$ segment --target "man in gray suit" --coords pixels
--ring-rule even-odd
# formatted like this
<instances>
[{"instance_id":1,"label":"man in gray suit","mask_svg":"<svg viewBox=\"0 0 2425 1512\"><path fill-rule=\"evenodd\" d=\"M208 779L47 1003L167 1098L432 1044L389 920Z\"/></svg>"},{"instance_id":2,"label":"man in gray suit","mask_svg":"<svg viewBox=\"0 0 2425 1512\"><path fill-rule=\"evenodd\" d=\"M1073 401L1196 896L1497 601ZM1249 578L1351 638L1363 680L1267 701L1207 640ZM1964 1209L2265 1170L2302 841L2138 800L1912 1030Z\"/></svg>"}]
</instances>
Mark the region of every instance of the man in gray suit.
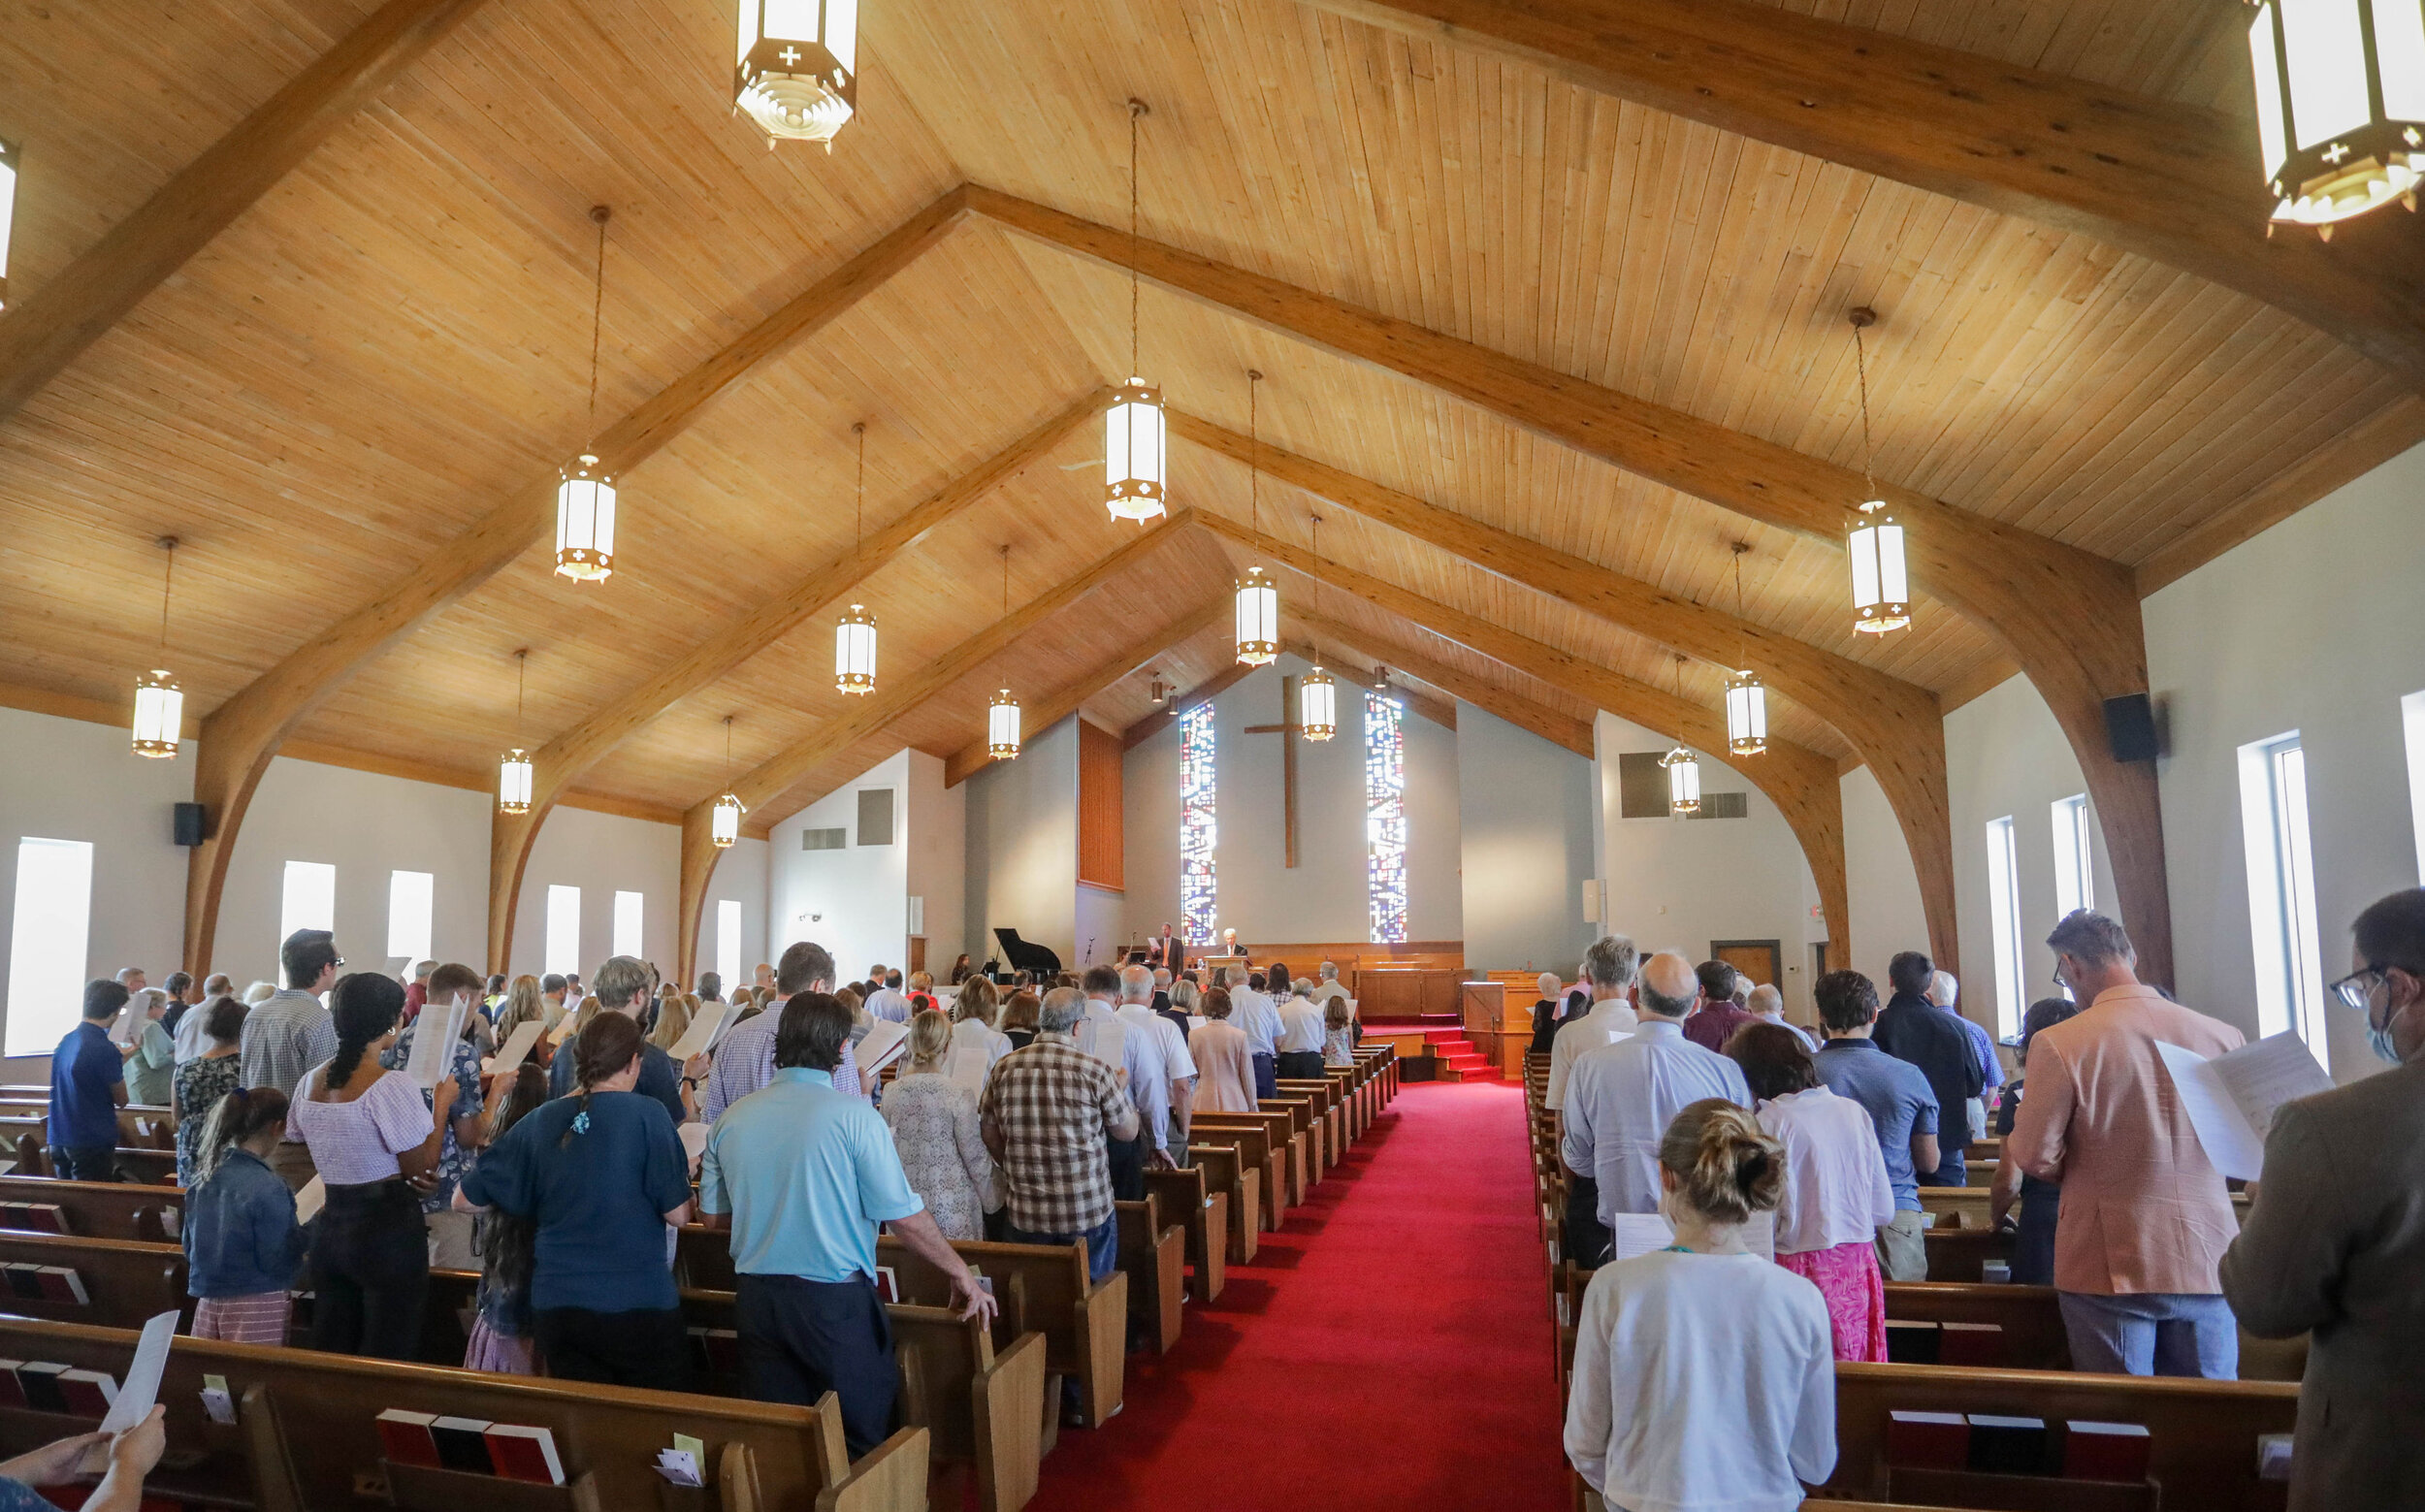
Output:
<instances>
[{"instance_id":1,"label":"man in gray suit","mask_svg":"<svg viewBox=\"0 0 2425 1512\"><path fill-rule=\"evenodd\" d=\"M2247 1222L2221 1261L2220 1285L2244 1328L2259 1336L2283 1337L2312 1330L2312 1345L2298 1408L2289 1506L2293 1512L2425 1505L2425 889L2410 889L2380 899L2354 922L2354 973L2333 986L2343 1003L2365 1009L2376 1053L2395 1067L2350 1085L2286 1105L2270 1125L2262 1180Z\"/></svg>"}]
</instances>

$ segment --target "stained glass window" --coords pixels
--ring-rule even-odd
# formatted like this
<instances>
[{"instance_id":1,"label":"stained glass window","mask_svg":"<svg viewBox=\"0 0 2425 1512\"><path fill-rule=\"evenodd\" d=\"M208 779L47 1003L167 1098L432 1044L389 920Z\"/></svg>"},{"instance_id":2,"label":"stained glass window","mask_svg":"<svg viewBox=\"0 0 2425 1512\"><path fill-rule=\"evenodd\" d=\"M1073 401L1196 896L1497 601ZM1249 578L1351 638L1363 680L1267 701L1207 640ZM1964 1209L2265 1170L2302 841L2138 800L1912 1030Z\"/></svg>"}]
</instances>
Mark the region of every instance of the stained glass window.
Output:
<instances>
[{"instance_id":1,"label":"stained glass window","mask_svg":"<svg viewBox=\"0 0 2425 1512\"><path fill-rule=\"evenodd\" d=\"M1180 898L1183 940L1191 944L1211 944L1217 919L1215 862L1215 735L1212 704L1208 700L1180 715L1181 834L1180 839Z\"/></svg>"},{"instance_id":2,"label":"stained glass window","mask_svg":"<svg viewBox=\"0 0 2425 1512\"><path fill-rule=\"evenodd\" d=\"M1366 778L1369 853L1369 903L1373 943L1404 943L1407 937L1406 833L1405 799L1403 707L1395 700L1368 692L1365 697Z\"/></svg>"}]
</instances>

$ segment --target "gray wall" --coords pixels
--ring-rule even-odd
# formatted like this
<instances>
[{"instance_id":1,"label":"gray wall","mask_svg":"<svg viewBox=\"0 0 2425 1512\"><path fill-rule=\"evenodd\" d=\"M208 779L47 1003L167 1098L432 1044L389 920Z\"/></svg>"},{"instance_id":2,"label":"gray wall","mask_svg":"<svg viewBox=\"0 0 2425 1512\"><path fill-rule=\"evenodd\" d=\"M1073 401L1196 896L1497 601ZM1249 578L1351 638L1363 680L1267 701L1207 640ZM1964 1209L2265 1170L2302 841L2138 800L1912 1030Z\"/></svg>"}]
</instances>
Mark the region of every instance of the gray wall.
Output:
<instances>
[{"instance_id":1,"label":"gray wall","mask_svg":"<svg viewBox=\"0 0 2425 1512\"><path fill-rule=\"evenodd\" d=\"M999 949L990 931L997 926L1014 928L1023 940L1049 947L1067 964L1076 962L1077 855L1077 721L1073 716L1041 732L1023 732L1022 753L1016 760L991 762L966 783L965 819L966 846L965 946L979 963Z\"/></svg>"},{"instance_id":2,"label":"gray wall","mask_svg":"<svg viewBox=\"0 0 2425 1512\"><path fill-rule=\"evenodd\" d=\"M1471 704L1460 703L1456 735L1463 855L1462 905L1467 966L1474 970L1553 970L1570 978L1592 934L1582 916L1581 883L1592 875L1593 837L1592 762Z\"/></svg>"}]
</instances>

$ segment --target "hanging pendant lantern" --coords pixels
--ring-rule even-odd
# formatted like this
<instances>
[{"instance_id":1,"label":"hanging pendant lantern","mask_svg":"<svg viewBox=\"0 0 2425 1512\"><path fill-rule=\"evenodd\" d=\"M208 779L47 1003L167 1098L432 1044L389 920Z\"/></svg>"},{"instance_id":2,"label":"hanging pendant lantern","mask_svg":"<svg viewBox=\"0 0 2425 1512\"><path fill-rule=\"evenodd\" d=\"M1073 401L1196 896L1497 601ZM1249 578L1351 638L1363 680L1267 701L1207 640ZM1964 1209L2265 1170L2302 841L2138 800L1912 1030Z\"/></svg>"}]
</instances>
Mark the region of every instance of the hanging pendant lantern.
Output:
<instances>
[{"instance_id":1,"label":"hanging pendant lantern","mask_svg":"<svg viewBox=\"0 0 2425 1512\"><path fill-rule=\"evenodd\" d=\"M856 52L857 0L739 0L734 105L765 134L770 151L780 140L815 141L830 152L833 138L854 118L856 104Z\"/></svg>"},{"instance_id":2,"label":"hanging pendant lantern","mask_svg":"<svg viewBox=\"0 0 2425 1512\"><path fill-rule=\"evenodd\" d=\"M731 732L734 717L728 714L724 720L727 735L726 766L728 790L718 797L711 809L711 842L716 849L728 849L739 838L741 819L748 810L730 789L730 754Z\"/></svg>"},{"instance_id":3,"label":"hanging pendant lantern","mask_svg":"<svg viewBox=\"0 0 2425 1512\"><path fill-rule=\"evenodd\" d=\"M1107 504L1113 518L1143 522L1165 514L1165 415L1159 390L1147 386L1141 377L1132 376L1116 390L1106 415Z\"/></svg>"},{"instance_id":4,"label":"hanging pendant lantern","mask_svg":"<svg viewBox=\"0 0 2425 1512\"><path fill-rule=\"evenodd\" d=\"M1337 689L1335 679L1318 663L1300 685L1299 731L1308 741L1327 741L1337 734Z\"/></svg>"},{"instance_id":5,"label":"hanging pendant lantern","mask_svg":"<svg viewBox=\"0 0 2425 1512\"><path fill-rule=\"evenodd\" d=\"M500 757L498 806L500 814L520 815L530 812L534 792L534 764L530 754L518 745ZM517 680L516 739L520 739L529 650L524 648L516 651Z\"/></svg>"},{"instance_id":6,"label":"hanging pendant lantern","mask_svg":"<svg viewBox=\"0 0 2425 1512\"><path fill-rule=\"evenodd\" d=\"M1697 813L1700 807L1700 784L1698 758L1686 748L1677 746L1660 759L1666 773L1671 816L1686 817Z\"/></svg>"},{"instance_id":7,"label":"hanging pendant lantern","mask_svg":"<svg viewBox=\"0 0 2425 1512\"><path fill-rule=\"evenodd\" d=\"M837 692L850 695L871 694L876 685L877 634L874 617L860 603L853 603L837 625L835 646L835 672ZM865 427L863 421L852 427L858 442L857 497L858 500L854 546L863 542L863 517Z\"/></svg>"},{"instance_id":8,"label":"hanging pendant lantern","mask_svg":"<svg viewBox=\"0 0 2425 1512\"><path fill-rule=\"evenodd\" d=\"M2255 0L2248 32L2262 168L2276 201L2272 222L2314 227L2327 241L2335 224L2398 201L2413 212L2420 179L2425 177L2425 8L2415 0Z\"/></svg>"},{"instance_id":9,"label":"hanging pendant lantern","mask_svg":"<svg viewBox=\"0 0 2425 1512\"><path fill-rule=\"evenodd\" d=\"M1271 663L1277 658L1278 648L1277 587L1259 567L1250 567L1235 588L1236 661L1252 667Z\"/></svg>"},{"instance_id":10,"label":"hanging pendant lantern","mask_svg":"<svg viewBox=\"0 0 2425 1512\"><path fill-rule=\"evenodd\" d=\"M557 499L556 573L578 582L603 581L612 574L617 493L613 478L602 468L598 455L584 450L574 467L561 471ZM589 215L598 229L594 290L593 341L588 411L591 430L595 435L602 308L602 283L606 227L612 211L603 205L594 207Z\"/></svg>"},{"instance_id":11,"label":"hanging pendant lantern","mask_svg":"<svg viewBox=\"0 0 2425 1512\"><path fill-rule=\"evenodd\" d=\"M1730 675L1726 684L1726 704L1730 753L1736 756L1760 755L1765 751L1766 729L1764 687L1755 672L1745 668ZM1742 556L1752 549L1749 541L1734 541L1732 545L1738 622L1743 620Z\"/></svg>"},{"instance_id":12,"label":"hanging pendant lantern","mask_svg":"<svg viewBox=\"0 0 2425 1512\"><path fill-rule=\"evenodd\" d=\"M1173 691L1170 685L1164 681L1158 669L1151 669L1149 673L1149 700L1158 707L1166 704L1170 698Z\"/></svg>"},{"instance_id":13,"label":"hanging pendant lantern","mask_svg":"<svg viewBox=\"0 0 2425 1512\"><path fill-rule=\"evenodd\" d=\"M989 699L987 721L988 756L994 759L1016 759L1020 753L1020 705L1006 687Z\"/></svg>"},{"instance_id":14,"label":"hanging pendant lantern","mask_svg":"<svg viewBox=\"0 0 2425 1512\"><path fill-rule=\"evenodd\" d=\"M131 731L133 753L146 757L173 759L177 756L181 734L182 691L167 669L155 667L138 677ZM177 536L161 536L156 542L166 553L160 642L160 659L166 660L169 608L173 582L174 554L179 542Z\"/></svg>"},{"instance_id":15,"label":"hanging pendant lantern","mask_svg":"<svg viewBox=\"0 0 2425 1512\"><path fill-rule=\"evenodd\" d=\"M1874 476L1874 455L1865 374L1865 346L1860 333L1877 319L1874 310L1862 306L1850 311L1847 318L1855 330L1864 455L1864 477L1871 497L1859 504L1846 543L1851 562L1855 628L1861 633L1884 634L1907 626L1912 618L1903 530L1879 495Z\"/></svg>"}]
</instances>

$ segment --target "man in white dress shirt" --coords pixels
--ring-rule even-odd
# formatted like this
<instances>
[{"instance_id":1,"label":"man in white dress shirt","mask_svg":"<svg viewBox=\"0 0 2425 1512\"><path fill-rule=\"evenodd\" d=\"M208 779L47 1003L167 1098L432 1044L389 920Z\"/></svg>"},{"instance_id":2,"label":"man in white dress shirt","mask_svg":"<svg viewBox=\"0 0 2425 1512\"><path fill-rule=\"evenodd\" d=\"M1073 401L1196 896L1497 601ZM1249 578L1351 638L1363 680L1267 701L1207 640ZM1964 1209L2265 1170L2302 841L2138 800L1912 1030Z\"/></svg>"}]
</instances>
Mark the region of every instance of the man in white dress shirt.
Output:
<instances>
[{"instance_id":1,"label":"man in white dress shirt","mask_svg":"<svg viewBox=\"0 0 2425 1512\"><path fill-rule=\"evenodd\" d=\"M1322 1051L1326 1033L1326 1006L1293 993L1277 1005L1283 1028L1276 1041L1276 1077L1293 1080L1320 1080L1323 1077Z\"/></svg>"},{"instance_id":2,"label":"man in white dress shirt","mask_svg":"<svg viewBox=\"0 0 2425 1512\"><path fill-rule=\"evenodd\" d=\"M1121 990L1119 969L1101 964L1087 968L1082 977L1083 1015L1072 1033L1081 1049L1112 1064L1121 1075L1123 1088L1140 1116L1137 1134L1129 1140L1107 1142L1107 1158L1116 1201L1143 1201L1145 1193L1144 1170L1169 1164L1162 1148L1168 1139L1170 1069L1162 1041L1120 1017L1115 1006ZM1116 1035L1117 1050L1111 1048Z\"/></svg>"},{"instance_id":3,"label":"man in white dress shirt","mask_svg":"<svg viewBox=\"0 0 2425 1512\"><path fill-rule=\"evenodd\" d=\"M1119 971L1120 1003L1116 1012L1127 1037L1150 1036L1160 1047L1167 1093L1150 1110L1144 1106L1143 1092L1133 1071L1131 1083L1147 1120L1153 1143L1174 1166L1184 1166L1197 1071L1183 1037L1170 1019L1152 1009L1158 973L1134 964Z\"/></svg>"},{"instance_id":4,"label":"man in white dress shirt","mask_svg":"<svg viewBox=\"0 0 2425 1512\"><path fill-rule=\"evenodd\" d=\"M1248 985L1249 974L1245 968L1234 966L1222 968L1222 981L1230 994L1232 1005L1231 1022L1245 1033L1255 1073L1257 1100L1277 1096L1277 1046L1284 1027L1272 999Z\"/></svg>"},{"instance_id":5,"label":"man in white dress shirt","mask_svg":"<svg viewBox=\"0 0 2425 1512\"><path fill-rule=\"evenodd\" d=\"M1638 997L1639 1022L1632 1034L1612 1045L1587 1050L1574 1061L1567 1082L1561 1155L1570 1175L1566 1252L1581 1264L1595 1264L1607 1253L1613 1215L1657 1212L1662 1193L1658 1153L1667 1126L1682 1108L1705 1098L1724 1098L1749 1110L1753 1098L1736 1063L1683 1037L1683 1023L1699 994L1694 964L1678 953L1653 955L1642 969ZM1591 1210L1579 1211L1578 1196L1588 1187L1595 1202ZM1579 1024L1561 1031L1561 1042Z\"/></svg>"},{"instance_id":6,"label":"man in white dress shirt","mask_svg":"<svg viewBox=\"0 0 2425 1512\"><path fill-rule=\"evenodd\" d=\"M1567 1082L1574 1058L1588 1049L1600 1047L1635 1028L1636 1016L1625 996L1637 975L1637 948L1629 937L1610 935L1601 937L1588 950L1582 966L1582 978L1591 990L1592 1006L1586 1013L1560 1027L1552 1043L1550 1070L1545 1091L1545 1106L1552 1110L1563 1110Z\"/></svg>"}]
</instances>

